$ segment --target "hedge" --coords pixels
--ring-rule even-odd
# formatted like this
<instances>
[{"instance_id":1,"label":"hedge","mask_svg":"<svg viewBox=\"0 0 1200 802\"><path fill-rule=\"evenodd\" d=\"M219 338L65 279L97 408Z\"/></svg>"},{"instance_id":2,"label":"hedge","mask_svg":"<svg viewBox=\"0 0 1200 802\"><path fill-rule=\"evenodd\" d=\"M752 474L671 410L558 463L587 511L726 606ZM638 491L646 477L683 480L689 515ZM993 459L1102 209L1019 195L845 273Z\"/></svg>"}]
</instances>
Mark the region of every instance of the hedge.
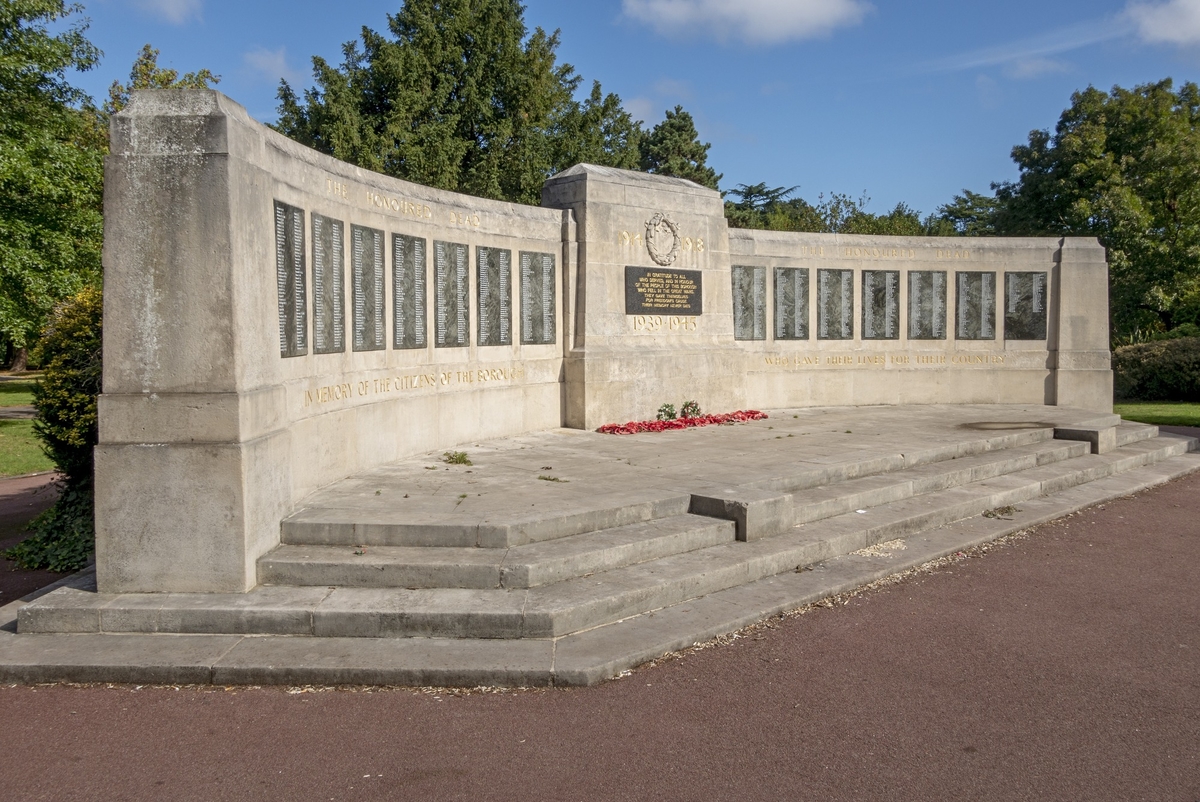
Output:
<instances>
[{"instance_id":1,"label":"hedge","mask_svg":"<svg viewBox=\"0 0 1200 802\"><path fill-rule=\"evenodd\" d=\"M1112 356L1115 395L1118 400L1167 401L1200 401L1200 337L1183 337L1174 339L1123 346L1116 349Z\"/></svg>"},{"instance_id":2,"label":"hedge","mask_svg":"<svg viewBox=\"0 0 1200 802\"><path fill-rule=\"evenodd\" d=\"M94 548L93 452L97 439L97 397L101 389L102 359L101 339L102 321L102 299L100 289L87 288L54 308L36 351L45 370L33 398L39 415L33 427L47 454L63 474L61 495L55 505L36 519L31 526L32 535L3 555L26 568L44 568L60 572L82 569Z\"/></svg>"}]
</instances>

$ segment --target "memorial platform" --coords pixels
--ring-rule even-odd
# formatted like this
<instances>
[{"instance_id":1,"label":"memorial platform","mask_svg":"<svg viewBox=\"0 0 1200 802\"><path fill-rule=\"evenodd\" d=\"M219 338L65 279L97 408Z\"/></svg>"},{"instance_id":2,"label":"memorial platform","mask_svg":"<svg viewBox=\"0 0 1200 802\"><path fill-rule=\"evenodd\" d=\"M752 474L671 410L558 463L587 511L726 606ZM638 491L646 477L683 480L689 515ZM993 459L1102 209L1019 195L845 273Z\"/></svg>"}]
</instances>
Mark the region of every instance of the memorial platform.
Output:
<instances>
[{"instance_id":1,"label":"memorial platform","mask_svg":"<svg viewBox=\"0 0 1200 802\"><path fill-rule=\"evenodd\" d=\"M471 464L448 464L440 451L366 470L314 493L281 522L281 544L258 560L259 585L247 593L97 593L85 576L34 600L0 609L0 681L102 681L156 683L483 685L589 685L667 653L933 559L1199 469L1197 441L1082 409L1039 405L933 405L768 410L767 421L618 437L568 428L458 445Z\"/></svg>"}]
</instances>

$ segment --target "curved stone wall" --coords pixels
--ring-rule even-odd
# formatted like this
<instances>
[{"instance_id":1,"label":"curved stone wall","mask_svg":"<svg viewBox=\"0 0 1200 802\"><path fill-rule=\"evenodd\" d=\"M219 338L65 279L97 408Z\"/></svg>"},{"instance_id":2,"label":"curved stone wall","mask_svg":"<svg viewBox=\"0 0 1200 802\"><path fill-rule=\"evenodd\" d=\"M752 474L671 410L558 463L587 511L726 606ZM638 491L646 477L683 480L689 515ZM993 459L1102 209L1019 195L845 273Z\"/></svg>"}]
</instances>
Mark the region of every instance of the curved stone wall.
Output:
<instances>
[{"instance_id":1,"label":"curved stone wall","mask_svg":"<svg viewBox=\"0 0 1200 802\"><path fill-rule=\"evenodd\" d=\"M312 490L361 469L409 455L482 439L556 427L562 421L563 285L571 216L561 211L491 201L424 187L365 171L302 147L249 118L244 109L215 91L137 92L129 108L114 118L106 181L104 394L101 399L97 526L102 588L238 590L255 585L254 559L278 542L279 520Z\"/></svg>"},{"instance_id":2,"label":"curved stone wall","mask_svg":"<svg viewBox=\"0 0 1200 802\"><path fill-rule=\"evenodd\" d=\"M1094 240L915 239L729 231L720 194L683 180L581 164L547 181L541 208L485 200L384 177L315 153L252 120L240 106L212 90L140 92L113 122L105 192L105 369L97 453L97 562L101 591L238 591L255 586L255 560L279 542L279 522L322 485L392 460L491 438L565 426L584 428L652 416L660 404L695 399L708 411L791 406L1004 401L1111 409L1105 253Z\"/></svg>"}]
</instances>

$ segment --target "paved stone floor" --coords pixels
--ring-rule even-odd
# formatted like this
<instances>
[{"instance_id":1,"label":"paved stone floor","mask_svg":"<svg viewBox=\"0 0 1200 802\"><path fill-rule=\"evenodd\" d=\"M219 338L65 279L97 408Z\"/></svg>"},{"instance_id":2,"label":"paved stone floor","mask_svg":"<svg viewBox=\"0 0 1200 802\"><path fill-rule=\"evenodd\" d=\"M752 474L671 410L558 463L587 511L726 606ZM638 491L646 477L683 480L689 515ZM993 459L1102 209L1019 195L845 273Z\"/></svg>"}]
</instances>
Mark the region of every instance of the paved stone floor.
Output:
<instances>
[{"instance_id":1,"label":"paved stone floor","mask_svg":"<svg viewBox=\"0 0 1200 802\"><path fill-rule=\"evenodd\" d=\"M1009 434L1023 427L1067 425L1105 416L1067 408L1014 405L932 405L895 407L834 407L770 411L768 420L687 430L617 436L562 429L461 446L473 465L446 465L439 454L394 462L332 484L307 499L294 519L312 522L344 520L349 513L357 522L402 520L409 526L455 522L464 526L538 519L549 506L558 513L627 505L684 494L706 486L744 485L812 472L871 456L935 449L980 438L982 433Z\"/></svg>"},{"instance_id":2,"label":"paved stone floor","mask_svg":"<svg viewBox=\"0 0 1200 802\"><path fill-rule=\"evenodd\" d=\"M407 690L306 692L302 689L0 687L1 797L14 800L268 800L428 799L449 800L1048 800L1200 801L1200 476L1193 475L1038 528L1030 536L766 628L594 688L462 695Z\"/></svg>"}]
</instances>

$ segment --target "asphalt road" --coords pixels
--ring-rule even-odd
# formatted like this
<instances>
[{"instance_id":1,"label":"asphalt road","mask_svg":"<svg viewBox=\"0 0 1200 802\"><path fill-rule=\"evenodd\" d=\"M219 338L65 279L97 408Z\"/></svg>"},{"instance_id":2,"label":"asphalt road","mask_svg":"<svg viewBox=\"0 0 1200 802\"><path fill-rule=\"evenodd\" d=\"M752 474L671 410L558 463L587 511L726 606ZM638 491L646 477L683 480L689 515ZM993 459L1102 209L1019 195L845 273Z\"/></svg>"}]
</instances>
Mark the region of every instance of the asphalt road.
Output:
<instances>
[{"instance_id":1,"label":"asphalt road","mask_svg":"<svg viewBox=\"0 0 1200 802\"><path fill-rule=\"evenodd\" d=\"M721 646L704 649L592 689L467 694L405 690L296 692L292 689L193 689L74 687L0 687L0 798L8 800L352 800L363 799L480 800L1107 800L1200 801L1200 479L1200 473L1040 528L1027 537L838 604L790 618Z\"/></svg>"}]
</instances>

